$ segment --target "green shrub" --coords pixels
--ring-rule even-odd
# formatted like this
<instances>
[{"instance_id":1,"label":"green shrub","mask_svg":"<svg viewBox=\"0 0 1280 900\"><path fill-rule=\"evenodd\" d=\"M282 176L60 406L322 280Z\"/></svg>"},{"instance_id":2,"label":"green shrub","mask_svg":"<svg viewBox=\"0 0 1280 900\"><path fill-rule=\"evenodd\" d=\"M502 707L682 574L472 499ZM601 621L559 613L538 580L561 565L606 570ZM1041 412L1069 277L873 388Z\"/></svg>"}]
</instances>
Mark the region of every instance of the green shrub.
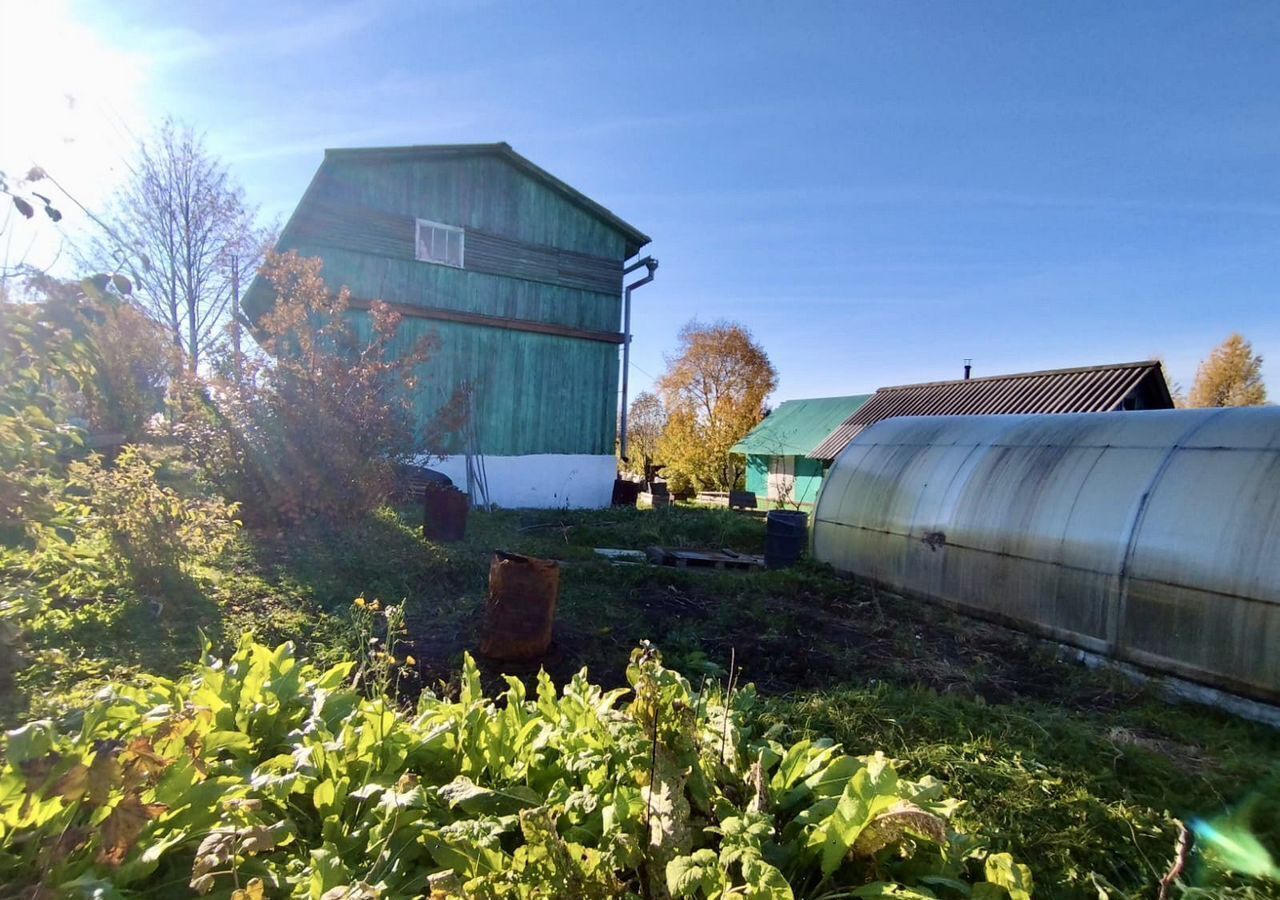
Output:
<instances>
[{"instance_id":1,"label":"green shrub","mask_svg":"<svg viewBox=\"0 0 1280 900\"><path fill-rule=\"evenodd\" d=\"M1028 869L947 827L954 806L931 779L904 781L884 756L848 757L826 739L785 746L748 728L753 690L698 695L648 647L633 652L628 674L634 692L604 691L579 674L560 693L543 673L532 698L515 678L497 703L483 694L478 671L468 657L456 700L425 694L412 714L382 696L366 697L350 686L354 661L320 672L296 658L287 644L273 650L245 638L232 659L209 662L180 683L153 677L104 691L81 715L57 725L41 720L9 733L0 778L0 895L35 890L107 897L136 892L181 893L181 886L220 896L307 895L316 898L428 895L435 897L726 897L859 896L1029 898Z\"/></svg>"},{"instance_id":2,"label":"green shrub","mask_svg":"<svg viewBox=\"0 0 1280 900\"><path fill-rule=\"evenodd\" d=\"M188 574L194 563L218 556L235 535L237 506L215 495L186 498L157 479L158 464L147 459L136 446L125 446L111 466L96 455L70 466L68 480L80 527L87 537L96 531L106 538L111 564L122 568L139 587L155 587L174 574Z\"/></svg>"}]
</instances>

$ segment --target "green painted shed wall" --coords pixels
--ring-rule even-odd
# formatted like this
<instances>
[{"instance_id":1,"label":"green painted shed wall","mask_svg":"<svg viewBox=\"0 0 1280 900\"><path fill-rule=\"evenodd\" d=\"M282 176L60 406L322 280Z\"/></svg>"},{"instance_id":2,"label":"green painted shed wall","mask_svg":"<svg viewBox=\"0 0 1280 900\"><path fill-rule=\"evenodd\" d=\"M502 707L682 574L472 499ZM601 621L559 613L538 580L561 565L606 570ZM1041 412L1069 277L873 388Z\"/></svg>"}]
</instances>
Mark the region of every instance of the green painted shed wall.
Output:
<instances>
[{"instance_id":1,"label":"green painted shed wall","mask_svg":"<svg viewBox=\"0 0 1280 900\"><path fill-rule=\"evenodd\" d=\"M815 503L820 489L825 470L824 462L801 456L789 456L794 473L793 503L811 505ZM746 457L747 462L746 475L746 490L756 493L758 504L763 506L768 504L769 487L768 482L769 469L773 456L751 454Z\"/></svg>"},{"instance_id":2,"label":"green painted shed wall","mask_svg":"<svg viewBox=\"0 0 1280 900\"><path fill-rule=\"evenodd\" d=\"M611 454L614 450L618 369L616 348L612 345L447 322L435 322L405 318L392 348L407 351L423 336L434 336L440 347L417 372L420 387L414 404L419 422L427 422L452 393L453 386L465 382L475 383L476 426L481 449L489 455L560 454ZM368 315L352 312L358 334L368 340ZM432 449L460 453L466 448L458 444ZM523 372L536 373L536 377L520 377Z\"/></svg>"},{"instance_id":3,"label":"green painted shed wall","mask_svg":"<svg viewBox=\"0 0 1280 900\"><path fill-rule=\"evenodd\" d=\"M767 481L769 462L769 457L751 454L746 457L747 463L745 485L747 491L756 493L758 500L763 500L767 495Z\"/></svg>"},{"instance_id":4,"label":"green painted shed wall","mask_svg":"<svg viewBox=\"0 0 1280 900\"><path fill-rule=\"evenodd\" d=\"M405 317L397 345L407 349L425 333L438 337L438 349L421 371L415 409L423 424L463 382L474 384L477 426L482 452L496 455L613 453L617 418L619 345L573 337ZM515 241L622 262L628 249L625 235L542 182L490 155L420 159L326 159L301 202L295 221L306 208L342 208L423 219L474 229ZM354 297L617 333L621 328L620 289L605 292L460 269L407 258L393 246L383 253L350 247L351 224L337 220L328 232L312 223L305 229L286 225L277 248L324 259L323 276L331 288L349 287ZM251 315L259 314L269 300L258 282L244 304ZM352 312L351 317L366 338L369 326L366 313Z\"/></svg>"},{"instance_id":5,"label":"green painted shed wall","mask_svg":"<svg viewBox=\"0 0 1280 900\"><path fill-rule=\"evenodd\" d=\"M618 231L542 183L493 156L479 155L439 159L370 161L328 160L307 197L358 206L491 232L511 239L613 259L624 259L626 239Z\"/></svg>"}]
</instances>

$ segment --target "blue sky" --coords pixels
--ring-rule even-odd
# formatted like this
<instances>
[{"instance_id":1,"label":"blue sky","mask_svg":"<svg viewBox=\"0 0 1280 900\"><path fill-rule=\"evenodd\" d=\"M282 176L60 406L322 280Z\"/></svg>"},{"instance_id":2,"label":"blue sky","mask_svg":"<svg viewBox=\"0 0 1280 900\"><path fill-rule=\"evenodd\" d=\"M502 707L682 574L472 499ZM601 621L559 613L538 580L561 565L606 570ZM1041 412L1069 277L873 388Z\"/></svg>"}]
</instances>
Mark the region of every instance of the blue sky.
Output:
<instances>
[{"instance_id":1,"label":"blue sky","mask_svg":"<svg viewBox=\"0 0 1280 900\"><path fill-rule=\"evenodd\" d=\"M1186 387L1200 358L1234 329L1253 340L1280 395L1280 6L1276 3L579 3L420 2L272 3L73 2L64 8L50 0L78 36L113 61L90 74L101 139L64 145L109 160L101 177L83 174L85 192L110 183L133 135L167 111L201 128L266 214L284 216L294 206L326 147L502 140L652 235L659 279L636 294L633 385L645 388L685 320L729 318L749 325L780 370L779 399L869 391L886 384L957 377L966 356L978 375L1161 356Z\"/></svg>"}]
</instances>

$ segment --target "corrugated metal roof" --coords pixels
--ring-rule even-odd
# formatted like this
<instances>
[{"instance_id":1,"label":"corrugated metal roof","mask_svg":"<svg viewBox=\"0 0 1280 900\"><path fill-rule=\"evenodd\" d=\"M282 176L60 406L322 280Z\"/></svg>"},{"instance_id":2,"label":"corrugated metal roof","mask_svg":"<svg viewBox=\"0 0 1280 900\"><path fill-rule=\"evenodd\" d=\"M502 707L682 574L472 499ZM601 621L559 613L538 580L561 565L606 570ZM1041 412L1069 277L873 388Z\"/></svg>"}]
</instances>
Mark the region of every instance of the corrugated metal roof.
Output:
<instances>
[{"instance_id":1,"label":"corrugated metal roof","mask_svg":"<svg viewBox=\"0 0 1280 900\"><path fill-rule=\"evenodd\" d=\"M855 412L868 400L871 394L839 397L802 399L783 402L747 435L730 450L734 453L762 455L807 455L843 421Z\"/></svg>"},{"instance_id":2,"label":"corrugated metal roof","mask_svg":"<svg viewBox=\"0 0 1280 900\"><path fill-rule=\"evenodd\" d=\"M1150 378L1165 407L1172 408L1160 362L1150 360L1135 362L881 388L863 405L808 454L811 458L833 460L864 429L881 420L902 416L1079 413L1114 411L1146 379Z\"/></svg>"},{"instance_id":3,"label":"corrugated metal roof","mask_svg":"<svg viewBox=\"0 0 1280 900\"><path fill-rule=\"evenodd\" d=\"M360 160L437 158L455 156L493 155L503 159L514 167L543 182L589 213L602 220L626 237L630 256L652 241L648 236L606 208L518 153L506 142L470 144L420 145L362 148L331 148L325 150L325 159L351 159Z\"/></svg>"}]
</instances>

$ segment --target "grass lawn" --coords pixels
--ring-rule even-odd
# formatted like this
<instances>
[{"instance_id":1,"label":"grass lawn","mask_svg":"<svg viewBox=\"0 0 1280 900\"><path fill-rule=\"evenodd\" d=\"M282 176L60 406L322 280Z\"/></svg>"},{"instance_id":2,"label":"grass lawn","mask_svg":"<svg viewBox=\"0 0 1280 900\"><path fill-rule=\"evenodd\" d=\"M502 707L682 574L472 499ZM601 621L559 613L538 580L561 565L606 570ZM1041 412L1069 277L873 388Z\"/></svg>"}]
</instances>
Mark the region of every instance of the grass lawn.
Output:
<instances>
[{"instance_id":1,"label":"grass lawn","mask_svg":"<svg viewBox=\"0 0 1280 900\"><path fill-rule=\"evenodd\" d=\"M763 520L723 510L674 509L472 513L467 541L454 545L423 544L415 510L389 511L341 532L303 528L286 534L246 534L219 566L159 597L128 596L65 606L43 623L30 644L34 660L3 710L8 722L72 706L104 679L151 671L172 675L199 655L202 636L221 649L247 629L268 641L294 640L309 656L333 658L351 647L347 612L354 596L406 604L408 647L418 666L405 680L408 691L456 678L463 650L476 647L491 550L496 548L564 560L554 645L544 664L558 682L585 665L598 682L621 685L628 653L642 638L656 642L670 665L697 679L723 677L732 660L768 699L764 714L794 736L830 734L856 754L881 749L900 760L909 776L933 774L966 803L957 823L1032 866L1041 897L1154 896L1173 855L1177 821L1235 811L1275 854L1280 855L1280 733L1200 707L1169 705L1127 681L1061 660L1042 645L1013 632L840 578L820 566L747 574L612 565L591 553L593 547L697 546L761 552ZM1216 887L1204 896L1266 896L1264 889ZM533 675L536 667L504 666L512 674ZM496 683L500 667L489 663L484 674Z\"/></svg>"}]
</instances>

